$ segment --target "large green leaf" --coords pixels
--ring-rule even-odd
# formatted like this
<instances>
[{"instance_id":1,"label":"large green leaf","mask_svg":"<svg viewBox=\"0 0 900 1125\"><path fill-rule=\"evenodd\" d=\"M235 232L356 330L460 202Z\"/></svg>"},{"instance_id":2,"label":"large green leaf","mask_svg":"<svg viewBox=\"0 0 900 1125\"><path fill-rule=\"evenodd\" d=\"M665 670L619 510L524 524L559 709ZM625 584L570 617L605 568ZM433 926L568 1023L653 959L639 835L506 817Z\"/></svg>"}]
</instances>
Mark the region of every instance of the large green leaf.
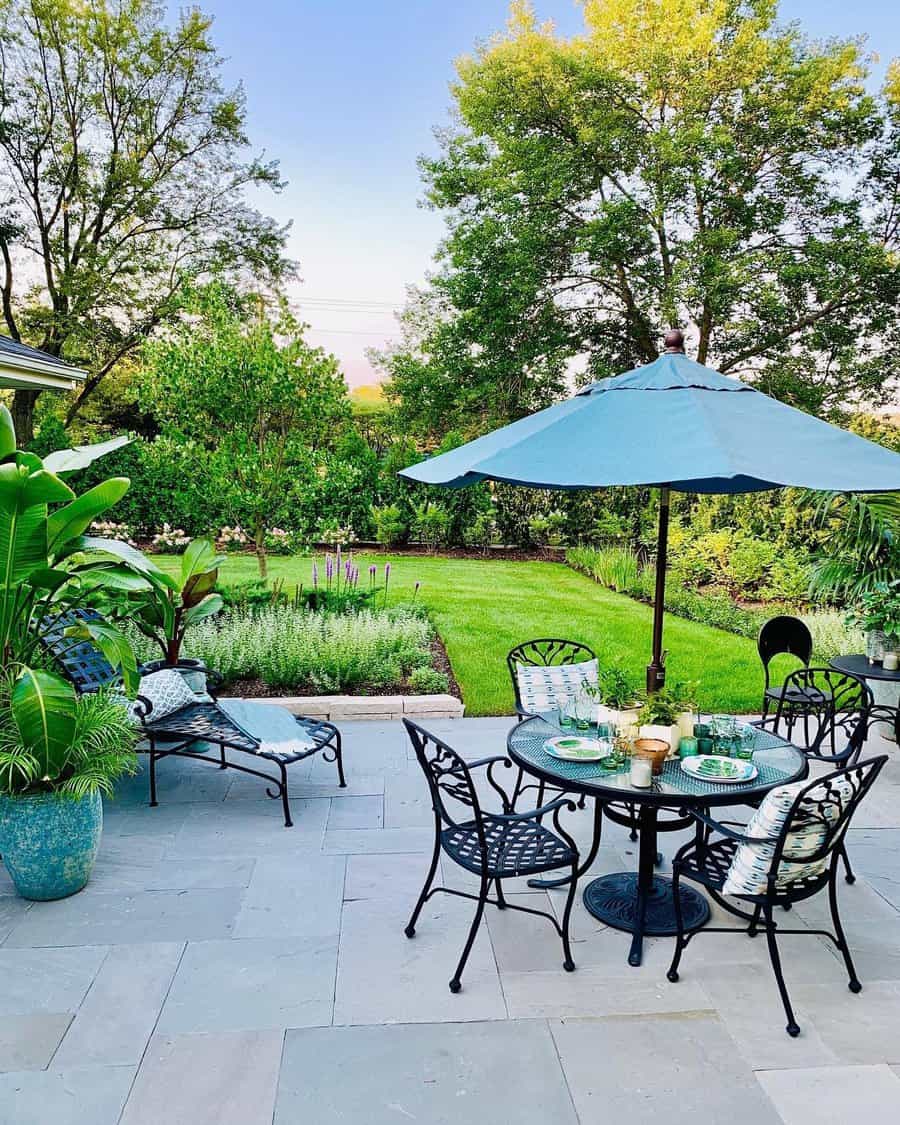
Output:
<instances>
[{"instance_id":1,"label":"large green leaf","mask_svg":"<svg viewBox=\"0 0 900 1125\"><path fill-rule=\"evenodd\" d=\"M13 420L10 411L4 404L0 404L0 460L5 460L13 455L16 451L17 442Z\"/></svg>"},{"instance_id":2,"label":"large green leaf","mask_svg":"<svg viewBox=\"0 0 900 1125\"><path fill-rule=\"evenodd\" d=\"M159 569L156 564L139 550L123 541L90 536L78 536L63 543L57 554L57 562L78 553L108 556L119 559L138 572L146 576L157 585L177 590L177 581Z\"/></svg>"},{"instance_id":3,"label":"large green leaf","mask_svg":"<svg viewBox=\"0 0 900 1125\"><path fill-rule=\"evenodd\" d=\"M121 672L125 688L129 695L136 693L140 678L133 649L127 637L113 625L106 621L88 620L65 629L65 635L77 639L88 640L97 646L112 666Z\"/></svg>"},{"instance_id":4,"label":"large green leaf","mask_svg":"<svg viewBox=\"0 0 900 1125\"><path fill-rule=\"evenodd\" d=\"M10 512L0 507L0 596L8 596L20 582L24 581L36 570L47 567L46 521L46 505L35 505L20 512L16 510Z\"/></svg>"},{"instance_id":5,"label":"large green leaf","mask_svg":"<svg viewBox=\"0 0 900 1125\"><path fill-rule=\"evenodd\" d=\"M60 676L46 671L24 668L17 678L10 699L11 712L23 744L41 762L41 779L56 780L65 768L76 727L77 698L73 686Z\"/></svg>"},{"instance_id":6,"label":"large green leaf","mask_svg":"<svg viewBox=\"0 0 900 1125\"><path fill-rule=\"evenodd\" d=\"M129 478L109 478L76 498L70 503L54 512L48 519L48 544L50 552L56 552L71 539L82 534L94 520L124 496L130 485Z\"/></svg>"},{"instance_id":7,"label":"large green leaf","mask_svg":"<svg viewBox=\"0 0 900 1125\"><path fill-rule=\"evenodd\" d=\"M185 612L183 620L185 625L190 625L221 612L224 607L224 600L220 594L209 594L199 603L191 607Z\"/></svg>"},{"instance_id":8,"label":"large green leaf","mask_svg":"<svg viewBox=\"0 0 900 1125\"><path fill-rule=\"evenodd\" d=\"M113 566L109 567L97 566L78 573L78 581L82 590L112 590L133 593L147 591L151 586L149 579L124 566Z\"/></svg>"},{"instance_id":9,"label":"large green leaf","mask_svg":"<svg viewBox=\"0 0 900 1125\"><path fill-rule=\"evenodd\" d=\"M131 443L132 439L126 436L120 436L107 441L90 445L84 445L58 451L51 453L44 458L44 464L47 469L56 473L67 473L76 471L87 467L96 460Z\"/></svg>"}]
</instances>

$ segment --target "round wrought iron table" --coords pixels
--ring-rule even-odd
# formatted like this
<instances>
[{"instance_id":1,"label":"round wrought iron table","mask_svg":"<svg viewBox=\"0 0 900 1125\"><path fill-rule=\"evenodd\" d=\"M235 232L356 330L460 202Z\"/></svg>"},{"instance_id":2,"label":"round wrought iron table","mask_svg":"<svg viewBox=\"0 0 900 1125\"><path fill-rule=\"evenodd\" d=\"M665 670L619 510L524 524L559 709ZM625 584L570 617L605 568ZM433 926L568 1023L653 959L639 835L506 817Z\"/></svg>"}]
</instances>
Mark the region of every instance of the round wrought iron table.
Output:
<instances>
[{"instance_id":1,"label":"round wrought iron table","mask_svg":"<svg viewBox=\"0 0 900 1125\"><path fill-rule=\"evenodd\" d=\"M830 666L837 671L851 674L885 688L889 685L894 685L895 689L892 693L888 687L889 698L880 697L876 687L871 685L875 699L876 707L879 713L886 711L896 713L900 704L900 670L887 670L880 664L871 664L865 654L839 655L830 661ZM875 729L886 738L895 741L895 734L889 723L878 722Z\"/></svg>"},{"instance_id":2,"label":"round wrought iron table","mask_svg":"<svg viewBox=\"0 0 900 1125\"><path fill-rule=\"evenodd\" d=\"M582 894L587 911L604 923L633 934L628 960L633 967L641 964L644 936L666 936L677 932L671 879L655 874L658 832L681 830L693 824L691 819L679 815L679 810L755 802L774 787L803 778L809 769L806 756L796 747L769 731L757 730L754 755L758 776L742 785L701 782L683 772L677 760L667 762L649 790L632 787L627 769L611 772L594 763L565 762L550 756L544 749L545 740L560 733L558 728L543 718L533 716L517 724L508 734L507 747L510 758L527 773L553 786L595 798L594 836L589 852L576 875L581 876L593 862L599 847L603 808L613 803L636 806L639 835L638 872L618 872L591 880ZM680 897L686 929L697 929L707 921L710 911L705 897L691 887L681 886ZM535 886L561 885L566 880L532 881ZM673 818L660 820L659 812L675 813Z\"/></svg>"}]
</instances>

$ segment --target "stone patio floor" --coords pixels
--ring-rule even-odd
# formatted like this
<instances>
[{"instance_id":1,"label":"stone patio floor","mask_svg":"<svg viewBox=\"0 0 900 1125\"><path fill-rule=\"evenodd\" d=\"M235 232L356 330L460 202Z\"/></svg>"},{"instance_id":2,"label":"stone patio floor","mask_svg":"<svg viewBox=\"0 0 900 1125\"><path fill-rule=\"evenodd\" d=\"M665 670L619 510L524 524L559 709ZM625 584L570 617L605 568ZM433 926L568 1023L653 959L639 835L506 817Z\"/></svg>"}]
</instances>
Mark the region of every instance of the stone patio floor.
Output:
<instances>
[{"instance_id":1,"label":"stone patio floor","mask_svg":"<svg viewBox=\"0 0 900 1125\"><path fill-rule=\"evenodd\" d=\"M0 1116L1 1125L296 1125L493 1122L532 1125L606 1122L746 1125L896 1125L900 1120L900 768L896 749L848 843L861 879L840 889L844 920L865 990L853 997L836 954L818 937L782 938L782 954L803 1035L790 1041L761 937L702 935L687 950L677 986L664 979L672 940L648 941L643 967L627 967L627 936L598 924L577 904L573 926L577 973L563 973L558 939L546 921L490 908L457 997L446 988L471 916L471 903L439 895L426 906L412 942L401 932L426 870L432 836L425 788L399 722L344 725L348 789L336 789L333 765L302 763L293 770L295 828L283 829L279 803L266 799L257 780L189 762L162 762L159 809L146 807L146 776L129 779L108 807L101 855L92 883L81 894L57 903L29 904L16 898L3 872L0 881ZM471 758L503 750L510 719L434 721L431 726ZM623 830L607 825L596 873L633 866L635 851ZM824 918L824 900L795 908L792 924L814 926ZM591 817L586 811L571 818L580 839L587 841ZM511 891L547 907L547 892ZM678 840L667 835L662 846L670 858ZM460 885L460 872L444 869L450 884Z\"/></svg>"}]
</instances>

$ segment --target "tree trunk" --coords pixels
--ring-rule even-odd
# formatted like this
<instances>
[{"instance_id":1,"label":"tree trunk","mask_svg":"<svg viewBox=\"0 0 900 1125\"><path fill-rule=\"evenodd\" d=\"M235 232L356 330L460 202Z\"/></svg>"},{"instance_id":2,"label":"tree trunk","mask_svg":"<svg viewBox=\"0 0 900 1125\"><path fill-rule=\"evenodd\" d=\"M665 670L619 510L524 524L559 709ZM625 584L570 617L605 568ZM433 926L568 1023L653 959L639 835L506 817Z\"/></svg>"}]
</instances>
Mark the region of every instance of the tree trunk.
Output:
<instances>
[{"instance_id":1,"label":"tree trunk","mask_svg":"<svg viewBox=\"0 0 900 1125\"><path fill-rule=\"evenodd\" d=\"M260 577L263 581L267 580L268 573L267 566L267 557L264 538L264 532L256 534L255 541L257 559Z\"/></svg>"},{"instance_id":2,"label":"tree trunk","mask_svg":"<svg viewBox=\"0 0 900 1125\"><path fill-rule=\"evenodd\" d=\"M17 444L20 449L25 448L34 438L34 414L35 406L40 390L19 388L15 390L12 405L12 415L17 438Z\"/></svg>"}]
</instances>

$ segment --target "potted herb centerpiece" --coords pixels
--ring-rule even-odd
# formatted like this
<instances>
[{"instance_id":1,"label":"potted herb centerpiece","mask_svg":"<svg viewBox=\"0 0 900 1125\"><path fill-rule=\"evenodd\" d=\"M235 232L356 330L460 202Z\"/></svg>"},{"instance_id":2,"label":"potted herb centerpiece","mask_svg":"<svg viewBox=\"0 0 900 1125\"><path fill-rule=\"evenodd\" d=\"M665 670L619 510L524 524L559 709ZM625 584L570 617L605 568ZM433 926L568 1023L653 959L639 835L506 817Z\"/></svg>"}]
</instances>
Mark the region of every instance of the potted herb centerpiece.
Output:
<instances>
[{"instance_id":1,"label":"potted herb centerpiece","mask_svg":"<svg viewBox=\"0 0 900 1125\"><path fill-rule=\"evenodd\" d=\"M900 578L891 582L879 582L872 589L862 595L850 619L865 631L868 661L872 664L881 663L886 651L896 651L900 645Z\"/></svg>"},{"instance_id":2,"label":"potted herb centerpiece","mask_svg":"<svg viewBox=\"0 0 900 1125\"><path fill-rule=\"evenodd\" d=\"M599 690L602 704L599 710L599 721L612 723L621 730L623 737L633 739L638 733L638 717L641 705L639 693L634 680L620 665L614 664L601 670L599 678Z\"/></svg>"},{"instance_id":3,"label":"potted herb centerpiece","mask_svg":"<svg viewBox=\"0 0 900 1125\"><path fill-rule=\"evenodd\" d=\"M86 465L97 456L88 449L52 454L44 461L32 453L18 450L11 415L0 405L0 853L18 891L27 898L50 899L70 895L85 885L97 853L102 825L101 793L110 791L115 777L136 768L135 733L121 699L105 694L79 698L70 683L48 667L40 635L54 624L60 610L118 592L140 589L147 582L139 571L151 565L128 544L84 535L91 522L117 501L130 486L126 478L110 478L77 497L61 475ZM126 639L106 622L87 622L65 631L76 640L89 637L121 671L127 688L137 689L135 658Z\"/></svg>"},{"instance_id":4,"label":"potted herb centerpiece","mask_svg":"<svg viewBox=\"0 0 900 1125\"><path fill-rule=\"evenodd\" d=\"M678 718L680 706L673 690L669 688L663 688L650 695L642 707L638 717L640 738L645 739L660 740L669 744L671 754L677 753L680 737Z\"/></svg>"}]
</instances>

